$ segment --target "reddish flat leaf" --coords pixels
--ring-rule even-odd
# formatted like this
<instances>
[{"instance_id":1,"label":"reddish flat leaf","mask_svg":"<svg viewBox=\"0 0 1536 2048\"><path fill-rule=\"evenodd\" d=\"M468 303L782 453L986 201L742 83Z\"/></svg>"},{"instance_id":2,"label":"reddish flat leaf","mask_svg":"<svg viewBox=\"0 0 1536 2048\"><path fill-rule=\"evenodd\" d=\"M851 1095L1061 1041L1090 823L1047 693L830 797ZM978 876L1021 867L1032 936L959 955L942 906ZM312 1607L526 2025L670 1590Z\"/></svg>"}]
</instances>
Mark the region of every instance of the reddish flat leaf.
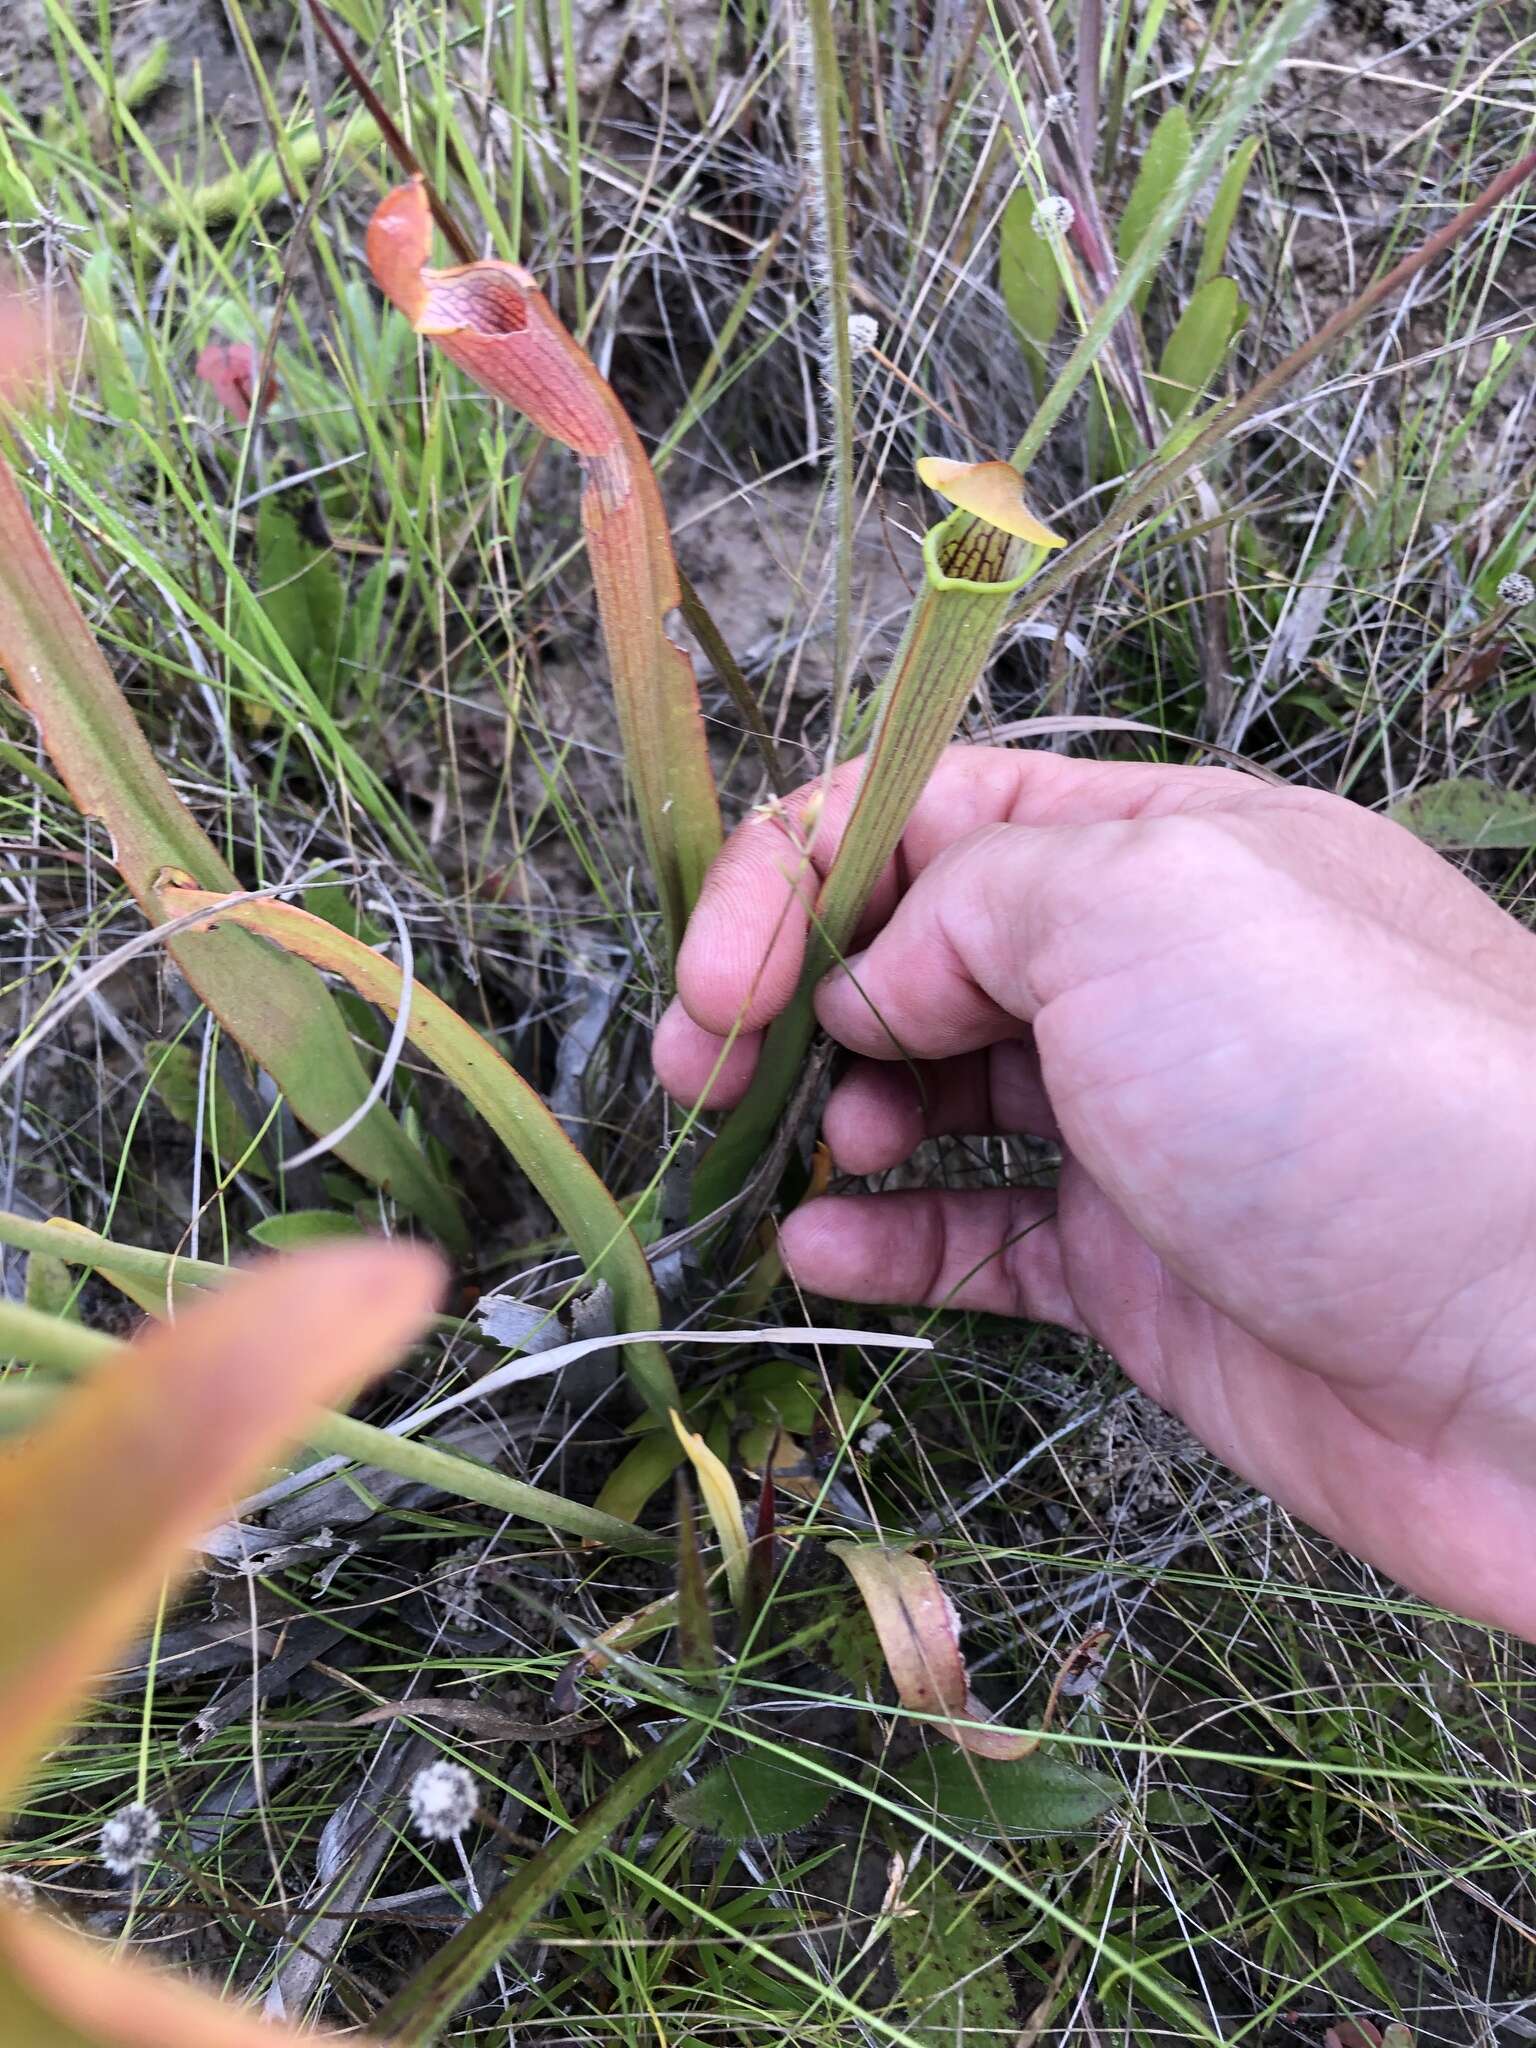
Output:
<instances>
[{"instance_id":1,"label":"reddish flat leaf","mask_svg":"<svg viewBox=\"0 0 1536 2048\"><path fill-rule=\"evenodd\" d=\"M900 1700L909 1710L936 1718L941 1732L970 1753L1004 1762L1031 1754L1038 1739L989 1726L985 1708L972 1696L960 1645L958 1616L930 1566L912 1554L878 1546L836 1542L828 1546L850 1572L866 1604Z\"/></svg>"},{"instance_id":2,"label":"reddish flat leaf","mask_svg":"<svg viewBox=\"0 0 1536 2048\"><path fill-rule=\"evenodd\" d=\"M219 403L243 425L250 419L260 359L254 347L248 343L215 339L206 345L199 355L195 368L197 376L210 387ZM271 403L279 388L275 375L269 375L262 386L262 407Z\"/></svg>"}]
</instances>

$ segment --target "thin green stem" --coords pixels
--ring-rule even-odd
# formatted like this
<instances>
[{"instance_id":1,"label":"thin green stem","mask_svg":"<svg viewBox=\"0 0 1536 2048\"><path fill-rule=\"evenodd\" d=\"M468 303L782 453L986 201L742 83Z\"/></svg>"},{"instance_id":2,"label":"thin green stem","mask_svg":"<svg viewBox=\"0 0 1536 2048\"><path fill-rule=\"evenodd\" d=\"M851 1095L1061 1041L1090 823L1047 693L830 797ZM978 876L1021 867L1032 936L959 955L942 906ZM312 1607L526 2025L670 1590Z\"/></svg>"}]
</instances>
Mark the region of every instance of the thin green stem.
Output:
<instances>
[{"instance_id":1,"label":"thin green stem","mask_svg":"<svg viewBox=\"0 0 1536 2048\"><path fill-rule=\"evenodd\" d=\"M1242 125L1257 106L1289 50L1316 13L1316 0L1288 0L1235 80L1229 98L1166 193L1138 245L1095 312L1017 444L1011 459L1024 474L1111 338L1118 324L1150 277L1198 192L1219 170Z\"/></svg>"}]
</instances>

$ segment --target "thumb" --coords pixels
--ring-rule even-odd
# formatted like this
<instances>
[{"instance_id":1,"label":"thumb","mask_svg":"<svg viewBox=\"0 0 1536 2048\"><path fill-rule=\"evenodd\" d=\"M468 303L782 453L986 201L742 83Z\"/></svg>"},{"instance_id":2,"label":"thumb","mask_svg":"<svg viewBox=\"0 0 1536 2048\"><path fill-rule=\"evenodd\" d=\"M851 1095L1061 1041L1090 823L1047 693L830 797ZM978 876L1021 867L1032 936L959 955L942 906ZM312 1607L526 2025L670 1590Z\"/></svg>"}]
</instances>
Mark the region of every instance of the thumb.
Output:
<instances>
[{"instance_id":1,"label":"thumb","mask_svg":"<svg viewBox=\"0 0 1536 2048\"><path fill-rule=\"evenodd\" d=\"M1085 841L1105 832L1134 831L1134 826L1044 829L1002 824L983 828L942 853L919 875L870 945L823 979L816 998L817 1015L827 1032L854 1051L876 1059L946 1059L1015 1037L1031 1022L1041 1003L1032 970L1033 940L1051 914L1041 909L1041 892L1052 892L1059 874L1083 863Z\"/></svg>"}]
</instances>

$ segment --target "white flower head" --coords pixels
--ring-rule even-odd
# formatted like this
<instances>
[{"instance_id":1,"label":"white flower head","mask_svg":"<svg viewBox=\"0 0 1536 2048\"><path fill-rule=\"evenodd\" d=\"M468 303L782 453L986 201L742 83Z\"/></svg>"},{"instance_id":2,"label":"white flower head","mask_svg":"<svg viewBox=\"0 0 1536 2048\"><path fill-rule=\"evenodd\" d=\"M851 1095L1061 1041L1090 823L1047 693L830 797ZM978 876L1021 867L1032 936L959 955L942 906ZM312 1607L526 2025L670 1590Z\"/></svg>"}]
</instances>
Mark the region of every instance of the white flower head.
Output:
<instances>
[{"instance_id":1,"label":"white flower head","mask_svg":"<svg viewBox=\"0 0 1536 2048\"><path fill-rule=\"evenodd\" d=\"M872 1422L859 1440L858 1447L860 1454L867 1457L873 1455L885 1440L893 1434L893 1425L883 1419Z\"/></svg>"},{"instance_id":2,"label":"white flower head","mask_svg":"<svg viewBox=\"0 0 1536 2048\"><path fill-rule=\"evenodd\" d=\"M35 1910L37 1903L36 1888L30 1879L16 1871L0 1871L0 1904L15 1911L28 1912Z\"/></svg>"},{"instance_id":3,"label":"white flower head","mask_svg":"<svg viewBox=\"0 0 1536 2048\"><path fill-rule=\"evenodd\" d=\"M408 1801L412 1820L418 1832L428 1840L449 1841L459 1837L471 1823L478 1805L476 1780L464 1766L438 1759L417 1772L409 1786Z\"/></svg>"},{"instance_id":4,"label":"white flower head","mask_svg":"<svg viewBox=\"0 0 1536 2048\"><path fill-rule=\"evenodd\" d=\"M1047 240L1060 240L1069 233L1075 220L1075 210L1070 200L1059 194L1047 194L1036 207L1032 217L1032 228L1036 235Z\"/></svg>"},{"instance_id":5,"label":"white flower head","mask_svg":"<svg viewBox=\"0 0 1536 2048\"><path fill-rule=\"evenodd\" d=\"M1502 578L1497 587L1498 598L1504 604L1513 608L1522 608L1531 604L1536 598L1536 585L1530 576L1520 572L1511 572Z\"/></svg>"},{"instance_id":6,"label":"white flower head","mask_svg":"<svg viewBox=\"0 0 1536 2048\"><path fill-rule=\"evenodd\" d=\"M125 1876L152 1860L162 1833L161 1819L152 1807L136 1802L125 1805L109 1817L102 1827L99 1840L99 1855L107 1870L116 1876Z\"/></svg>"},{"instance_id":7,"label":"white flower head","mask_svg":"<svg viewBox=\"0 0 1536 2048\"><path fill-rule=\"evenodd\" d=\"M880 330L878 322L871 315L856 312L849 315L847 325L850 350L855 360L873 350L879 342Z\"/></svg>"},{"instance_id":8,"label":"white flower head","mask_svg":"<svg viewBox=\"0 0 1536 2048\"><path fill-rule=\"evenodd\" d=\"M1053 93L1045 97L1043 109L1047 122L1058 122L1066 120L1072 113L1075 105L1075 96L1069 89L1058 93Z\"/></svg>"}]
</instances>

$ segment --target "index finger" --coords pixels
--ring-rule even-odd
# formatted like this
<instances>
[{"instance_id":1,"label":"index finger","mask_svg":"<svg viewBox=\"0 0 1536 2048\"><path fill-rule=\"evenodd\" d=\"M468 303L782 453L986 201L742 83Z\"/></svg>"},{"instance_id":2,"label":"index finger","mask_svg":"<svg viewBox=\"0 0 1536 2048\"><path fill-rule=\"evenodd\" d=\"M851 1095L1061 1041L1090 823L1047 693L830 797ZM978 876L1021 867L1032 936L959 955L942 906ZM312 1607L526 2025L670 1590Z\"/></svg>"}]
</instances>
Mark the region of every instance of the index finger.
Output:
<instances>
[{"instance_id":1,"label":"index finger","mask_svg":"<svg viewBox=\"0 0 1536 2048\"><path fill-rule=\"evenodd\" d=\"M815 897L836 855L854 807L867 757L860 757L756 812L734 831L709 871L680 950L677 969L678 995L692 1021L716 1037L759 1029L786 1007L800 978ZM1204 788L1219 802L1254 787L1245 777L1226 770L1130 763L1104 763L1015 749L958 745L947 749L913 809L896 854L877 883L861 927L860 944L885 922L903 890L940 852L982 827L1005 822L1048 827L1128 820L1162 804L1179 805Z\"/></svg>"}]
</instances>

